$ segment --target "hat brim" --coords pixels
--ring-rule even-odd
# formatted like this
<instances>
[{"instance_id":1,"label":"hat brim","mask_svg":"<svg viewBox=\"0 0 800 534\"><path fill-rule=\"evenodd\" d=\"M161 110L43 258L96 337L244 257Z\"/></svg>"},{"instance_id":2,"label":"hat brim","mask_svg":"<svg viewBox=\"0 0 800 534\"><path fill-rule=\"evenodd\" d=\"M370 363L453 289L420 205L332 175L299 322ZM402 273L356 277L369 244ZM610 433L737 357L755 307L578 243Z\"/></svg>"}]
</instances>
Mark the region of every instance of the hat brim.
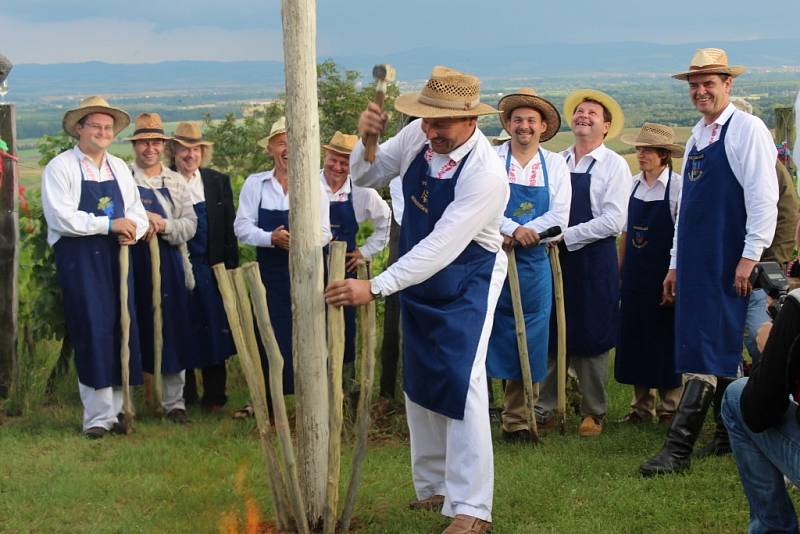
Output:
<instances>
[{"instance_id":1,"label":"hat brim","mask_svg":"<svg viewBox=\"0 0 800 534\"><path fill-rule=\"evenodd\" d=\"M717 74L725 74L730 76L733 78L737 77L742 74L747 70L744 66L736 66L722 67L712 67L696 69L671 75L672 78L680 80L688 80L689 77L694 75Z\"/></svg>"},{"instance_id":2,"label":"hat brim","mask_svg":"<svg viewBox=\"0 0 800 534\"><path fill-rule=\"evenodd\" d=\"M572 117L574 113L574 109L585 99L590 99L601 103L610 112L612 119L606 138L611 139L616 138L622 131L624 127L624 114L621 107L618 102L609 95L600 91L589 89L579 89L569 94L565 100L562 113L564 117Z\"/></svg>"},{"instance_id":3,"label":"hat brim","mask_svg":"<svg viewBox=\"0 0 800 534\"><path fill-rule=\"evenodd\" d=\"M350 155L353 149L347 149L347 148L335 145L324 144L322 147L323 149L335 152L339 154L346 155Z\"/></svg>"},{"instance_id":4,"label":"hat brim","mask_svg":"<svg viewBox=\"0 0 800 534\"><path fill-rule=\"evenodd\" d=\"M131 120L128 113L118 108L102 106L88 106L70 110L65 113L62 123L64 131L73 138L79 138L76 128L79 121L90 114L96 113L100 113L112 116L114 120L113 132L115 137L130 124Z\"/></svg>"},{"instance_id":5,"label":"hat brim","mask_svg":"<svg viewBox=\"0 0 800 534\"><path fill-rule=\"evenodd\" d=\"M661 148L669 151L672 157L683 157L685 150L685 146L673 143L657 144L642 142L638 141L638 136L634 134L625 134L620 137L620 141L625 144L635 147L652 148Z\"/></svg>"},{"instance_id":6,"label":"hat brim","mask_svg":"<svg viewBox=\"0 0 800 534\"><path fill-rule=\"evenodd\" d=\"M274 137L281 134L285 134L288 132L285 130L281 130L274 132L267 136L257 141L257 145L261 147L266 149L268 145L270 140Z\"/></svg>"},{"instance_id":7,"label":"hat brim","mask_svg":"<svg viewBox=\"0 0 800 534\"><path fill-rule=\"evenodd\" d=\"M463 109L459 109L443 108L421 103L418 100L419 93L406 93L397 97L394 104L395 110L406 115L425 119L438 118L448 118L471 117L482 116L500 113L496 109L484 103L480 103L476 106L467 110Z\"/></svg>"},{"instance_id":8,"label":"hat brim","mask_svg":"<svg viewBox=\"0 0 800 534\"><path fill-rule=\"evenodd\" d=\"M206 140L190 141L176 137L173 137L168 139L173 141L187 148L191 148L199 146L206 146L210 147L213 146L213 142L207 141Z\"/></svg>"},{"instance_id":9,"label":"hat brim","mask_svg":"<svg viewBox=\"0 0 800 534\"><path fill-rule=\"evenodd\" d=\"M125 141L131 141L131 142L139 140L157 140L159 139L165 141L165 142L171 140L172 138L164 134L152 133L143 133L126 138Z\"/></svg>"},{"instance_id":10,"label":"hat brim","mask_svg":"<svg viewBox=\"0 0 800 534\"><path fill-rule=\"evenodd\" d=\"M542 117L548 128L540 135L540 142L545 142L553 138L559 132L561 125L561 117L554 105L545 99L538 96L517 93L503 96L498 104L501 115L501 122L506 130L509 131L508 120L513 110L522 107L526 107L536 109L542 116Z\"/></svg>"}]
</instances>

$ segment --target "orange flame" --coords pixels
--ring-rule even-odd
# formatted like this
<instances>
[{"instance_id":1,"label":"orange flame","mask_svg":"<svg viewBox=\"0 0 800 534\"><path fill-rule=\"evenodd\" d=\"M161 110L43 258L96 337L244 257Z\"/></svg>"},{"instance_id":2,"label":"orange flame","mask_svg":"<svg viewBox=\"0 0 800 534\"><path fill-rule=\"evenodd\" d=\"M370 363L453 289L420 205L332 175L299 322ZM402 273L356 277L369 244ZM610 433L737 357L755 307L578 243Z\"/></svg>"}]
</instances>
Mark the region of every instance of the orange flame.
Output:
<instances>
[{"instance_id":1,"label":"orange flame","mask_svg":"<svg viewBox=\"0 0 800 534\"><path fill-rule=\"evenodd\" d=\"M234 506L229 510L223 513L219 521L218 530L219 534L239 534L240 530L240 525L244 522L244 532L247 534L259 534L259 532L264 532L265 525L262 524L260 508L247 489L246 485L247 463L245 462L238 467L234 480L234 490L237 495L241 496L244 506L244 521L240 521L237 511L238 506ZM267 531L271 530L267 525Z\"/></svg>"}]
</instances>

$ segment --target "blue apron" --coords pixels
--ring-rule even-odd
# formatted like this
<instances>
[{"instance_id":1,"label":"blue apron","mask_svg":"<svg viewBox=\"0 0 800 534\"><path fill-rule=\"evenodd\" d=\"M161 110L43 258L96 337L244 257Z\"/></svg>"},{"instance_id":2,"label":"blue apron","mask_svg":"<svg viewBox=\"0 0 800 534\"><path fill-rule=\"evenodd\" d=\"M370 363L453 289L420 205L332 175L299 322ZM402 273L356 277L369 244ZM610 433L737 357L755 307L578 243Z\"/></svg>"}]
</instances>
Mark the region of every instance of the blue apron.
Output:
<instances>
[{"instance_id":1,"label":"blue apron","mask_svg":"<svg viewBox=\"0 0 800 534\"><path fill-rule=\"evenodd\" d=\"M162 336L163 346L161 372L167 374L175 374L185 369L191 358L191 344L186 342L192 337L189 319L189 294L185 286L185 278L183 262L179 249L165 241L161 236L157 236L160 254L162 326ZM141 241L131 248L136 293L135 293L143 371L150 373L154 373L154 336L151 263L149 245L146 241ZM146 210L166 218L167 214L160 204L153 190L148 187L139 186L140 197ZM167 188L163 186L163 177L159 192L172 203L171 196Z\"/></svg>"},{"instance_id":2,"label":"blue apron","mask_svg":"<svg viewBox=\"0 0 800 534\"><path fill-rule=\"evenodd\" d=\"M545 244L526 248L519 246L514 249L519 275L529 357L533 381L537 382L543 379L546 373L550 314L552 305L552 276ZM497 304L491 337L489 341L487 359L487 375L494 378L521 380L521 375L513 309L508 280L506 280ZM522 226L549 211L549 178L544 156L540 148L539 153L544 179L544 186L532 186L510 183L510 197L504 214ZM506 162L506 173L510 170L512 152L509 146Z\"/></svg>"},{"instance_id":3,"label":"blue apron","mask_svg":"<svg viewBox=\"0 0 800 534\"><path fill-rule=\"evenodd\" d=\"M683 182L678 239L676 306L676 357L678 371L723 376L736 376L742 353L743 331L748 299L737 295L734 286L735 270L743 252L747 218L743 190L730 167L725 150L724 143L730 120L722 128L719 140L698 151L695 145L688 154Z\"/></svg>"},{"instance_id":4,"label":"blue apron","mask_svg":"<svg viewBox=\"0 0 800 534\"><path fill-rule=\"evenodd\" d=\"M213 272L208 262L208 214L205 200L193 205L197 218L197 229L194 236L187 244L196 285L189 298L189 315L191 322L191 338L192 350L188 368L205 368L224 363L225 359L236 352L222 301Z\"/></svg>"},{"instance_id":5,"label":"blue apron","mask_svg":"<svg viewBox=\"0 0 800 534\"><path fill-rule=\"evenodd\" d=\"M270 318L280 350L284 359L283 376L283 394L292 394L294 390L292 340L291 294L289 264L289 252L279 247L257 247L256 252L262 280L266 288ZM259 203L258 221L257 226L263 230L270 232L282 225L289 231L289 210L271 210L262 208ZM266 383L268 370L267 361L259 340L259 349L261 353L262 365Z\"/></svg>"},{"instance_id":6,"label":"blue apron","mask_svg":"<svg viewBox=\"0 0 800 534\"><path fill-rule=\"evenodd\" d=\"M117 235L110 234L75 237L61 236L54 246L57 272L63 295L66 327L74 346L77 372L80 383L98 389L121 385L121 367L120 354L121 338L120 315L119 245ZM113 180L99 182L86 180L79 160L78 163L81 174L81 193L78 210L98 216L105 216L115 219L125 216L124 202L115 174ZM128 276L129 294L128 305L130 316L130 385L142 384L141 360L138 330L135 311L133 274L131 269Z\"/></svg>"},{"instance_id":7,"label":"blue apron","mask_svg":"<svg viewBox=\"0 0 800 534\"><path fill-rule=\"evenodd\" d=\"M330 225L333 240L343 241L347 243L347 252L353 252L356 248L356 237L359 229L352 202L353 195L351 183L351 191L346 202L330 202ZM344 362L351 362L355 360L356 317L356 308L348 306L344 308L345 332L345 341ZM356 272L346 272L346 278L356 278Z\"/></svg>"},{"instance_id":8,"label":"blue apron","mask_svg":"<svg viewBox=\"0 0 800 534\"><path fill-rule=\"evenodd\" d=\"M403 388L411 400L425 408L454 419L463 419L470 376L487 312L488 293L496 255L472 241L454 261L425 281L404 289L400 296L403 337ZM424 157L427 145L418 154L404 175L402 181L405 206L402 222L398 255L404 255L428 235L453 199L458 178L469 155L465 156L451 179L438 179L428 175L428 165Z\"/></svg>"},{"instance_id":9,"label":"blue apron","mask_svg":"<svg viewBox=\"0 0 800 534\"><path fill-rule=\"evenodd\" d=\"M659 305L662 295L662 284L668 270L674 231L669 199L671 174L662 200L647 202L634 197L641 183L637 182L628 204L628 228L622 277L620 323L620 334L615 356L615 379L621 383L663 389L677 388L681 383L681 375L676 372L674 350L675 330L674 307Z\"/></svg>"},{"instance_id":10,"label":"blue apron","mask_svg":"<svg viewBox=\"0 0 800 534\"><path fill-rule=\"evenodd\" d=\"M564 286L567 344L567 355L578 357L593 357L604 353L615 346L619 321L619 280L615 237L610 236L589 244L576 251L568 251L562 240L560 246L560 257ZM571 172L572 195L570 207L569 227L593 220L590 197L591 171L597 160L593 160L585 173ZM550 341L556 343L557 338L554 314L551 318ZM555 353L555 343L551 344L550 352Z\"/></svg>"}]
</instances>

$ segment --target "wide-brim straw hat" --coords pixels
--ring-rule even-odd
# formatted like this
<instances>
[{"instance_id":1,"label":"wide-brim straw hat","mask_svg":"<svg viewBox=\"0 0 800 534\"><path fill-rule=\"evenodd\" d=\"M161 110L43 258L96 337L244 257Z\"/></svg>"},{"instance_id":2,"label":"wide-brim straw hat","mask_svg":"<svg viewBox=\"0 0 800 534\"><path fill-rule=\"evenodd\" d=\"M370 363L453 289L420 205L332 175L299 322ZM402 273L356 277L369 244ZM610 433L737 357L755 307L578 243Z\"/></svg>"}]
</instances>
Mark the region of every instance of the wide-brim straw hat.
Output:
<instances>
[{"instance_id":1,"label":"wide-brim straw hat","mask_svg":"<svg viewBox=\"0 0 800 534\"><path fill-rule=\"evenodd\" d=\"M612 120L606 138L612 139L618 136L621 132L624 126L624 114L621 107L616 100L609 95L601 91L589 89L579 89L569 94L566 98L563 107L563 116L569 118L573 117L575 108L584 101L589 100L598 102L606 108L611 115Z\"/></svg>"},{"instance_id":2,"label":"wide-brim straw hat","mask_svg":"<svg viewBox=\"0 0 800 534\"><path fill-rule=\"evenodd\" d=\"M166 141L170 139L165 133L160 115L157 113L141 113L134 119L134 131L132 136L126 139L127 141L148 140L160 139Z\"/></svg>"},{"instance_id":3,"label":"wide-brim straw hat","mask_svg":"<svg viewBox=\"0 0 800 534\"><path fill-rule=\"evenodd\" d=\"M358 141L358 136L345 134L339 131L336 131L328 144L323 144L323 149L339 153L345 155L349 155L352 151Z\"/></svg>"},{"instance_id":4,"label":"wide-brim straw hat","mask_svg":"<svg viewBox=\"0 0 800 534\"><path fill-rule=\"evenodd\" d=\"M541 115L548 128L540 135L540 142L545 142L549 140L557 134L561 125L561 118L555 106L547 100L537 95L534 89L530 88L522 88L515 92L504 96L498 102L498 108L501 113L501 120L507 131L509 127L508 122L514 109L525 107L537 110Z\"/></svg>"},{"instance_id":5,"label":"wide-brim straw hat","mask_svg":"<svg viewBox=\"0 0 800 534\"><path fill-rule=\"evenodd\" d=\"M430 79L419 93L408 93L400 95L395 101L395 110L407 115L425 119L438 118L473 117L498 113L496 109L486 104L480 102L480 80L475 76L463 73L454 69L442 66L435 66L432 71Z\"/></svg>"},{"instance_id":6,"label":"wide-brim straw hat","mask_svg":"<svg viewBox=\"0 0 800 534\"><path fill-rule=\"evenodd\" d=\"M171 139L176 142L187 148L190 148L198 146L213 146L212 142L202 139L202 134L200 126L198 124L189 122L183 122L178 125L172 138Z\"/></svg>"},{"instance_id":7,"label":"wide-brim straw hat","mask_svg":"<svg viewBox=\"0 0 800 534\"><path fill-rule=\"evenodd\" d=\"M650 148L659 148L668 150L673 157L683 157L685 149L683 145L675 143L675 137L673 129L667 126L655 123L646 122L636 134L626 134L621 136L620 140L624 143L635 147Z\"/></svg>"},{"instance_id":8,"label":"wide-brim straw hat","mask_svg":"<svg viewBox=\"0 0 800 534\"><path fill-rule=\"evenodd\" d=\"M115 136L117 135L130 124L130 116L122 109L110 106L108 102L103 98L99 96L91 96L82 100L77 108L71 109L66 112L62 122L64 131L69 135L75 138L79 137L76 128L79 121L86 116L95 113L103 113L111 116L114 120L113 131Z\"/></svg>"},{"instance_id":9,"label":"wide-brim straw hat","mask_svg":"<svg viewBox=\"0 0 800 534\"><path fill-rule=\"evenodd\" d=\"M272 138L280 134L287 132L285 116L282 116L274 122L271 127L269 135L257 141L257 144L263 148L266 148Z\"/></svg>"},{"instance_id":10,"label":"wide-brim straw hat","mask_svg":"<svg viewBox=\"0 0 800 534\"><path fill-rule=\"evenodd\" d=\"M498 135L491 140L493 145L499 145L511 139L510 135L504 128Z\"/></svg>"},{"instance_id":11,"label":"wide-brim straw hat","mask_svg":"<svg viewBox=\"0 0 800 534\"><path fill-rule=\"evenodd\" d=\"M691 75L710 74L725 74L734 78L746 72L746 67L735 65L729 65L727 54L723 49L717 48L703 48L697 49L691 60L688 71L683 72L672 75L672 79L687 80Z\"/></svg>"}]
</instances>

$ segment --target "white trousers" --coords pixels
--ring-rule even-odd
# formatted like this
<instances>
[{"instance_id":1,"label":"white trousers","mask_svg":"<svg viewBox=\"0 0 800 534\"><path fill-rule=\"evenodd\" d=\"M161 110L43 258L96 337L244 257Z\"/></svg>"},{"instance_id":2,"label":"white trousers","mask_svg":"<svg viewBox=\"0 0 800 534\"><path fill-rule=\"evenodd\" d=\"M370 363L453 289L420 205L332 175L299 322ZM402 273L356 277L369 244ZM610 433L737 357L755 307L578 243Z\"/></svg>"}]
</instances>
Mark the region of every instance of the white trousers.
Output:
<instances>
[{"instance_id":1,"label":"white trousers","mask_svg":"<svg viewBox=\"0 0 800 534\"><path fill-rule=\"evenodd\" d=\"M101 427L110 431L114 424L118 422L117 416L122 410L122 387L109 387L97 389L85 385L79 382L79 391L82 403L84 407L83 418L83 430L85 431L94 427Z\"/></svg>"},{"instance_id":2,"label":"white trousers","mask_svg":"<svg viewBox=\"0 0 800 534\"><path fill-rule=\"evenodd\" d=\"M445 497L442 514L451 517L461 513L491 522L494 478L491 430L488 409L488 393L485 363L496 303L505 278L507 263L505 253L501 252L495 264L490 285L485 319L470 377L463 420L452 419L422 407L405 396L407 417L410 434L412 473L417 499L424 499L437 494Z\"/></svg>"},{"instance_id":3,"label":"white trousers","mask_svg":"<svg viewBox=\"0 0 800 534\"><path fill-rule=\"evenodd\" d=\"M183 392L185 381L185 370L179 373L173 374L162 374L163 396L161 404L165 414L175 409L180 409L185 410L185 404L183 396Z\"/></svg>"}]
</instances>

